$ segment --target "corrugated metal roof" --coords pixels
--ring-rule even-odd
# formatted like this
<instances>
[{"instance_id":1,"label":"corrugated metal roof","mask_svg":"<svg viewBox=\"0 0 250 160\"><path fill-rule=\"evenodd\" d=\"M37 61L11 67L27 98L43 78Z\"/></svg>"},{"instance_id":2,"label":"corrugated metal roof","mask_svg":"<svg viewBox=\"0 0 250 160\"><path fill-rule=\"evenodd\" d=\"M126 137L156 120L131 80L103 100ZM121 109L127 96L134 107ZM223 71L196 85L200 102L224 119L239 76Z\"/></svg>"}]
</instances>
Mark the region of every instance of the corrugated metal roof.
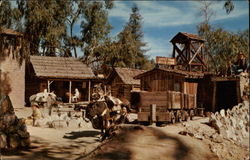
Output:
<instances>
[{"instance_id":1,"label":"corrugated metal roof","mask_svg":"<svg viewBox=\"0 0 250 160\"><path fill-rule=\"evenodd\" d=\"M83 79L96 78L91 68L89 67L78 59L69 57L57 57L39 56L30 56L30 61L34 69L35 73L37 77L57 78L74 79Z\"/></svg>"}]
</instances>

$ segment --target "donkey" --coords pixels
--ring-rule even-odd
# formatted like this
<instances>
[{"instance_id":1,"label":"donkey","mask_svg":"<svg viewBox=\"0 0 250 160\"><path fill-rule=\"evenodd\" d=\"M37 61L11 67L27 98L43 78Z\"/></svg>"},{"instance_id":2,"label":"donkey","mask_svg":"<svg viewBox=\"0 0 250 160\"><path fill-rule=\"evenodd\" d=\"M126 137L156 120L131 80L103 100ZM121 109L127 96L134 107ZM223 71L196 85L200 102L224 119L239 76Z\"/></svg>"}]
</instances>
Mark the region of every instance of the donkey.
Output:
<instances>
[{"instance_id":1,"label":"donkey","mask_svg":"<svg viewBox=\"0 0 250 160\"><path fill-rule=\"evenodd\" d=\"M109 127L111 123L110 118L110 112L106 102L102 101L98 101L90 103L89 103L86 108L86 118L88 118L92 123L93 128L97 129L101 129L102 136L102 140L105 139L105 134L106 134Z\"/></svg>"}]
</instances>

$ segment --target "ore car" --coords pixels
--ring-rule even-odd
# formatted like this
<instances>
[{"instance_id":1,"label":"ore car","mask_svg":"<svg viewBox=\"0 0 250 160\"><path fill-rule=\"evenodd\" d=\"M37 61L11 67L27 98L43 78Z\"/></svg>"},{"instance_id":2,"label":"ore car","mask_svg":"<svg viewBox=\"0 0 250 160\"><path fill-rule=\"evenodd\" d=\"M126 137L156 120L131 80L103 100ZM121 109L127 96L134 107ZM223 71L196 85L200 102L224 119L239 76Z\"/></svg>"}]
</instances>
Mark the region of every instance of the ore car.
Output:
<instances>
[{"instance_id":1,"label":"ore car","mask_svg":"<svg viewBox=\"0 0 250 160\"><path fill-rule=\"evenodd\" d=\"M203 73L182 71L181 70L166 68L158 67L139 75L134 78L141 80L141 91L139 94L139 104L137 104L139 112L138 113L138 121L141 122L153 122L151 121L160 122L173 122L186 120L193 117L198 108L196 103L198 82L203 76ZM154 111L150 111L150 106L152 105L156 106ZM155 120L153 119L151 114L155 114Z\"/></svg>"}]
</instances>

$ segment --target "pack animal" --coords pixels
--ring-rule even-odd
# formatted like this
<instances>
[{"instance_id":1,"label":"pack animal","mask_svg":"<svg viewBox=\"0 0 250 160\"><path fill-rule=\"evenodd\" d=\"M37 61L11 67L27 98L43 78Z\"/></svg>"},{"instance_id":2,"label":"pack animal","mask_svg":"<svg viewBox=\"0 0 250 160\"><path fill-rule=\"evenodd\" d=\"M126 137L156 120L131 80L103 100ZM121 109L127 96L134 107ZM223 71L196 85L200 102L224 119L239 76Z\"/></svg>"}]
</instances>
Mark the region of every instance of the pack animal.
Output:
<instances>
[{"instance_id":1,"label":"pack animal","mask_svg":"<svg viewBox=\"0 0 250 160\"><path fill-rule=\"evenodd\" d=\"M102 139L105 139L105 134L107 131L109 127L111 122L110 121L110 112L106 102L101 101L97 101L89 104L88 105L86 108L86 118L88 118L92 123L93 128L98 129L100 129L102 133Z\"/></svg>"}]
</instances>

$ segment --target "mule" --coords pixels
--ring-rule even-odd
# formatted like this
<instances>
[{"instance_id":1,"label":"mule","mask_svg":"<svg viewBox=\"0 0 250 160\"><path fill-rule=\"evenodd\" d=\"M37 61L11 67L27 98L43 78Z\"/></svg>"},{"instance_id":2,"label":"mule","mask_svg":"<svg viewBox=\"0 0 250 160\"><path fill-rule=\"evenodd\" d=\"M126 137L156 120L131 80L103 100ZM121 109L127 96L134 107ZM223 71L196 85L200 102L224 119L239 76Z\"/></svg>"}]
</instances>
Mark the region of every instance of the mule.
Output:
<instances>
[{"instance_id":1,"label":"mule","mask_svg":"<svg viewBox=\"0 0 250 160\"><path fill-rule=\"evenodd\" d=\"M92 123L93 128L98 129L100 129L102 134L105 135L105 133L109 127L110 123L110 112L106 102L102 101L95 101L97 102L93 102L87 105L86 110L86 118L88 118Z\"/></svg>"}]
</instances>

